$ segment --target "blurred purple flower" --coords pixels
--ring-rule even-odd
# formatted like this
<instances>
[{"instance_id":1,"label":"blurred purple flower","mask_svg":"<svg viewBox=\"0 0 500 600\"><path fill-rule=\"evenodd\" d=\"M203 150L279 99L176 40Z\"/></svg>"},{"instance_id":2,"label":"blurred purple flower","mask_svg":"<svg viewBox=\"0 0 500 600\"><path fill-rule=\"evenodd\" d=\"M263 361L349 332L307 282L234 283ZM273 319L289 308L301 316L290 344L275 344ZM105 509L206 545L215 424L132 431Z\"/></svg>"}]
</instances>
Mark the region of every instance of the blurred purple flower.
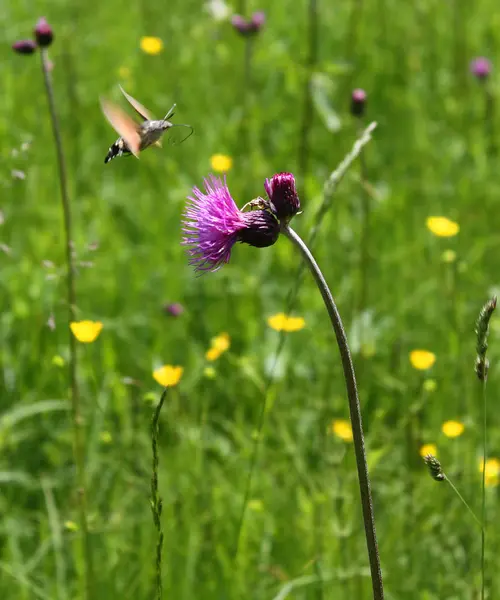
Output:
<instances>
[{"instance_id":1,"label":"blurred purple flower","mask_svg":"<svg viewBox=\"0 0 500 600\"><path fill-rule=\"evenodd\" d=\"M179 303L168 303L164 305L164 311L168 314L174 317L178 317L182 315L184 311L184 307Z\"/></svg>"},{"instance_id":2,"label":"blurred purple flower","mask_svg":"<svg viewBox=\"0 0 500 600\"><path fill-rule=\"evenodd\" d=\"M267 194L272 205L272 209L279 220L283 219L287 222L300 211L300 201L296 190L295 179L291 173L283 172L274 175L271 179L266 179L264 185Z\"/></svg>"},{"instance_id":3,"label":"blurred purple flower","mask_svg":"<svg viewBox=\"0 0 500 600\"><path fill-rule=\"evenodd\" d=\"M19 40L12 44L12 49L16 52L22 54L32 54L36 51L37 47L36 43L32 40Z\"/></svg>"},{"instance_id":4,"label":"blurred purple flower","mask_svg":"<svg viewBox=\"0 0 500 600\"><path fill-rule=\"evenodd\" d=\"M45 17L41 17L38 21L35 27L34 32L35 37L39 46L42 47L47 47L52 43L53 39L53 32Z\"/></svg>"},{"instance_id":5,"label":"blurred purple flower","mask_svg":"<svg viewBox=\"0 0 500 600\"><path fill-rule=\"evenodd\" d=\"M359 117L363 115L365 110L367 96L366 92L362 89L357 89L353 90L351 98L351 113L355 116Z\"/></svg>"},{"instance_id":6,"label":"blurred purple flower","mask_svg":"<svg viewBox=\"0 0 500 600\"><path fill-rule=\"evenodd\" d=\"M256 11L252 16L250 20L246 19L240 15L234 15L231 20L233 26L238 32L244 36L254 35L254 34L258 33L265 23L265 13L262 11Z\"/></svg>"},{"instance_id":7,"label":"blurred purple flower","mask_svg":"<svg viewBox=\"0 0 500 600\"><path fill-rule=\"evenodd\" d=\"M476 77L481 80L486 79L489 75L492 69L490 61L484 57L478 57L471 61L470 66L470 70L472 74Z\"/></svg>"},{"instance_id":8,"label":"blurred purple flower","mask_svg":"<svg viewBox=\"0 0 500 600\"><path fill-rule=\"evenodd\" d=\"M279 224L275 217L268 210L257 210L246 212L240 211L231 196L224 177L224 182L213 176L204 180L205 194L198 187L193 187L193 196L188 198L189 202L184 213L183 224L183 236L182 244L188 247L188 253L190 257L190 263L198 271L214 271L229 261L232 248L236 242L243 242L258 247L266 247L275 243L279 234Z\"/></svg>"}]
</instances>

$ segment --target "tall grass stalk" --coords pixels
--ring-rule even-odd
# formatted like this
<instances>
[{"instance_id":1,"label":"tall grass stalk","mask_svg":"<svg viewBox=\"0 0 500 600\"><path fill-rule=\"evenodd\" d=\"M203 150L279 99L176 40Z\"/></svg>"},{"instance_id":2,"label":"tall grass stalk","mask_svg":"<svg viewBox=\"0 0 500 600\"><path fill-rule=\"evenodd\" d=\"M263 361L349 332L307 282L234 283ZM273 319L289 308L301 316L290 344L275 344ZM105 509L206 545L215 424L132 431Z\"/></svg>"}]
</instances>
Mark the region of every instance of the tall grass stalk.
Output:
<instances>
[{"instance_id":1,"label":"tall grass stalk","mask_svg":"<svg viewBox=\"0 0 500 600\"><path fill-rule=\"evenodd\" d=\"M485 559L486 537L486 477L487 445L487 404L486 385L489 366L489 362L486 356L488 345L487 340L489 332L489 322L497 304L497 298L493 297L482 308L477 319L475 331L477 336L476 349L477 354L475 368L476 373L482 385L483 439L482 438L483 452L481 518L482 525L481 540L481 600L485 599Z\"/></svg>"},{"instance_id":2,"label":"tall grass stalk","mask_svg":"<svg viewBox=\"0 0 500 600\"><path fill-rule=\"evenodd\" d=\"M153 415L151 426L152 454L151 500L151 506L154 525L157 532L157 539L155 557L155 592L157 600L161 600L162 596L162 556L164 535L161 522L162 508L162 500L158 492L158 479L159 457L158 453L159 421L160 413L168 391L168 387L166 387L161 396Z\"/></svg>"},{"instance_id":3,"label":"tall grass stalk","mask_svg":"<svg viewBox=\"0 0 500 600\"><path fill-rule=\"evenodd\" d=\"M307 33L307 41L308 51L306 63L306 71L303 92L303 99L302 120L300 133L298 163L299 182L303 185L307 173L309 161L309 138L312 125L313 115L313 109L311 89L311 79L317 62L318 52L318 11L317 0L308 0Z\"/></svg>"},{"instance_id":4,"label":"tall grass stalk","mask_svg":"<svg viewBox=\"0 0 500 600\"><path fill-rule=\"evenodd\" d=\"M347 339L341 318L331 293L319 267L307 246L293 229L287 225L281 230L298 249L311 272L324 301L327 310L334 330L341 358L346 386L349 406L358 476L365 533L369 559L374 600L382 600L384 596L382 577L375 526L375 522L365 447L361 413L354 370Z\"/></svg>"},{"instance_id":5,"label":"tall grass stalk","mask_svg":"<svg viewBox=\"0 0 500 600\"><path fill-rule=\"evenodd\" d=\"M77 491L79 511L79 526L81 531L84 561L84 571L82 587L88 600L93 597L93 574L91 542L88 527L85 464L85 439L83 427L83 420L77 376L77 358L76 341L70 330L70 323L75 320L76 309L75 272L73 253L71 208L68 191L66 166L61 133L55 102L54 94L50 72L50 63L46 47L41 47L41 63L58 162L58 171L65 237L66 278L68 313L69 357L69 377L72 411L74 457L76 468L78 487Z\"/></svg>"}]
</instances>

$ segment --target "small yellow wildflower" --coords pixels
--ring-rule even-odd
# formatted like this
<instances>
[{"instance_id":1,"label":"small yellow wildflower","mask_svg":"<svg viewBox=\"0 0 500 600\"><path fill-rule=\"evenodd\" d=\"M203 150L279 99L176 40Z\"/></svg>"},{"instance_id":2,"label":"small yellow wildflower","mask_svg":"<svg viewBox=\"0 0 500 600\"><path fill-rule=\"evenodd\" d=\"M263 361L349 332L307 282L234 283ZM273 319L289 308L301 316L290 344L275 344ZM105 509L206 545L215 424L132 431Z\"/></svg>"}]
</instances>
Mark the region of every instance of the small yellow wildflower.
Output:
<instances>
[{"instance_id":1,"label":"small yellow wildflower","mask_svg":"<svg viewBox=\"0 0 500 600\"><path fill-rule=\"evenodd\" d=\"M429 217L426 221L427 228L435 235L439 237L451 237L457 235L460 229L458 223L452 221L445 217Z\"/></svg>"},{"instance_id":2,"label":"small yellow wildflower","mask_svg":"<svg viewBox=\"0 0 500 600\"><path fill-rule=\"evenodd\" d=\"M338 420L333 420L331 427L331 432L339 438L346 442L353 442L353 437L352 428L350 422L346 420L340 419Z\"/></svg>"},{"instance_id":3,"label":"small yellow wildflower","mask_svg":"<svg viewBox=\"0 0 500 600\"><path fill-rule=\"evenodd\" d=\"M174 386L178 384L180 380L183 373L183 367L181 366L164 365L154 370L153 375L154 379L161 385L165 387Z\"/></svg>"},{"instance_id":4,"label":"small yellow wildflower","mask_svg":"<svg viewBox=\"0 0 500 600\"><path fill-rule=\"evenodd\" d=\"M226 172L230 170L232 166L232 158L226 155L222 154L214 154L210 160L212 169L216 172Z\"/></svg>"},{"instance_id":5,"label":"small yellow wildflower","mask_svg":"<svg viewBox=\"0 0 500 600\"><path fill-rule=\"evenodd\" d=\"M421 457L424 457L428 455L437 456L437 447L434 443L429 443L427 444L422 445L419 451Z\"/></svg>"},{"instance_id":6,"label":"small yellow wildflower","mask_svg":"<svg viewBox=\"0 0 500 600\"><path fill-rule=\"evenodd\" d=\"M409 356L410 362L413 367L418 370L426 370L430 368L434 365L436 358L435 354L429 351L419 349L411 351Z\"/></svg>"},{"instance_id":7,"label":"small yellow wildflower","mask_svg":"<svg viewBox=\"0 0 500 600\"><path fill-rule=\"evenodd\" d=\"M151 36L146 36L141 38L140 43L140 47L143 52L150 55L158 55L162 51L163 47L163 42L160 38Z\"/></svg>"},{"instance_id":8,"label":"small yellow wildflower","mask_svg":"<svg viewBox=\"0 0 500 600\"><path fill-rule=\"evenodd\" d=\"M442 426L442 431L444 435L450 438L454 438L459 436L463 433L465 428L463 423L458 421L450 420L445 422Z\"/></svg>"},{"instance_id":9,"label":"small yellow wildflower","mask_svg":"<svg viewBox=\"0 0 500 600\"><path fill-rule=\"evenodd\" d=\"M215 347L211 347L205 354L205 359L208 361L212 362L216 360L220 357L221 353L219 349Z\"/></svg>"},{"instance_id":10,"label":"small yellow wildflower","mask_svg":"<svg viewBox=\"0 0 500 600\"><path fill-rule=\"evenodd\" d=\"M428 378L430 379L426 379L423 383L423 388L425 392L430 393L434 392L437 388L437 384L435 380Z\"/></svg>"},{"instance_id":11,"label":"small yellow wildflower","mask_svg":"<svg viewBox=\"0 0 500 600\"><path fill-rule=\"evenodd\" d=\"M267 322L269 326L273 329L277 331L281 331L292 332L301 330L305 325L305 320L301 317L292 317L288 316L283 313L279 313L268 318Z\"/></svg>"},{"instance_id":12,"label":"small yellow wildflower","mask_svg":"<svg viewBox=\"0 0 500 600\"><path fill-rule=\"evenodd\" d=\"M479 469L481 474L485 468L485 485L489 487L498 485L500 481L500 460L497 458L491 458L486 460L485 467L483 459L480 462Z\"/></svg>"},{"instance_id":13,"label":"small yellow wildflower","mask_svg":"<svg viewBox=\"0 0 500 600\"><path fill-rule=\"evenodd\" d=\"M457 255L455 251L451 249L448 249L443 252L441 256L443 262L447 263L451 263L455 262Z\"/></svg>"},{"instance_id":14,"label":"small yellow wildflower","mask_svg":"<svg viewBox=\"0 0 500 600\"><path fill-rule=\"evenodd\" d=\"M85 320L78 322L71 322L70 327L73 334L78 341L82 343L91 343L95 341L99 335L103 327L102 323L98 321Z\"/></svg>"},{"instance_id":15,"label":"small yellow wildflower","mask_svg":"<svg viewBox=\"0 0 500 600\"><path fill-rule=\"evenodd\" d=\"M224 332L218 336L211 339L211 346L209 350L205 353L205 358L210 361L214 361L218 359L230 346L230 338L228 334Z\"/></svg>"},{"instance_id":16,"label":"small yellow wildflower","mask_svg":"<svg viewBox=\"0 0 500 600\"><path fill-rule=\"evenodd\" d=\"M112 441L112 434L108 431L104 431L100 432L100 441L104 444L110 444Z\"/></svg>"}]
</instances>

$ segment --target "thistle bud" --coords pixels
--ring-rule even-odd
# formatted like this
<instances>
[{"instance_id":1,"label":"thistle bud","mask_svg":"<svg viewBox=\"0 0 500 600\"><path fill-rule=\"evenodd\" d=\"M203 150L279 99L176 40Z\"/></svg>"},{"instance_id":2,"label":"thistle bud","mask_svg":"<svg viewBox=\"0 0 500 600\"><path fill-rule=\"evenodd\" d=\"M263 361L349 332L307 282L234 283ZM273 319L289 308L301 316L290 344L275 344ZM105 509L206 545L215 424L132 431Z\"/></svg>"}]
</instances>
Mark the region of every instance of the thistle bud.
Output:
<instances>
[{"instance_id":1,"label":"thistle bud","mask_svg":"<svg viewBox=\"0 0 500 600\"><path fill-rule=\"evenodd\" d=\"M300 211L300 201L296 189L294 176L291 173L283 172L274 175L270 180L266 179L264 186L267 194L272 205L271 208L279 220L284 220L287 222Z\"/></svg>"},{"instance_id":2,"label":"thistle bud","mask_svg":"<svg viewBox=\"0 0 500 600\"><path fill-rule=\"evenodd\" d=\"M37 45L33 40L19 40L12 44L12 49L16 52L20 54L32 54L36 51Z\"/></svg>"},{"instance_id":3,"label":"thistle bud","mask_svg":"<svg viewBox=\"0 0 500 600\"><path fill-rule=\"evenodd\" d=\"M365 110L367 94L363 89L356 89L352 92L351 101L351 112L354 116L359 117L363 116Z\"/></svg>"},{"instance_id":4,"label":"thistle bud","mask_svg":"<svg viewBox=\"0 0 500 600\"><path fill-rule=\"evenodd\" d=\"M238 232L237 240L250 245L261 248L271 246L277 241L280 231L280 227L279 223L272 213L266 210L256 210L245 214L246 226Z\"/></svg>"},{"instance_id":5,"label":"thistle bud","mask_svg":"<svg viewBox=\"0 0 500 600\"><path fill-rule=\"evenodd\" d=\"M483 80L487 79L490 74L491 70L491 63L487 58L479 57L471 61L470 68L471 73L479 80Z\"/></svg>"},{"instance_id":6,"label":"thistle bud","mask_svg":"<svg viewBox=\"0 0 500 600\"><path fill-rule=\"evenodd\" d=\"M49 47L53 40L53 33L52 29L45 18L43 17L38 20L38 21L35 27L34 32L35 37L37 42L40 47Z\"/></svg>"}]
</instances>

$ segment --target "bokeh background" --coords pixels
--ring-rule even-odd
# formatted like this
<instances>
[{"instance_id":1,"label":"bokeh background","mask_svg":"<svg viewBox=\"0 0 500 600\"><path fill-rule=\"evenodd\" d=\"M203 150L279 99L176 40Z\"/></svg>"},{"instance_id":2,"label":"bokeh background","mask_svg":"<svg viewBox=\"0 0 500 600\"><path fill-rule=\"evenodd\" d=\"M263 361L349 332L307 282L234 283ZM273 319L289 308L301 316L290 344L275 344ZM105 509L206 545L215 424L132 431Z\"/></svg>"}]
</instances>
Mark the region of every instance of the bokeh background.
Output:
<instances>
[{"instance_id":1,"label":"bokeh background","mask_svg":"<svg viewBox=\"0 0 500 600\"><path fill-rule=\"evenodd\" d=\"M30 36L37 19L44 14L55 32L49 54L67 165L72 213L78 318L103 324L93 343L78 343L78 377L84 420L88 515L93 558L93 598L155 598L155 531L150 507L151 418L167 376L173 376L160 418L158 490L163 499L163 585L165 598L284 600L370 598L371 591L346 395L339 356L322 301L308 274L299 277L300 257L285 237L268 249L236 245L230 263L215 273L196 277L181 246L181 219L187 196L208 174L223 171L238 206L264 194L263 180L282 170L295 173L303 211L292 224L306 241L317 221L327 179L370 121L378 122L373 138L335 191L313 247L346 325L357 372L387 598L434 600L480 598L480 528L448 484L431 480L420 454L434 453L477 517L481 514L482 387L475 374L475 320L483 303L499 288L499 111L500 7L494 1L426 0L414 4L385 0L203 3L195 0L76 2L8 2L1 9L0 180L0 594L4 599L79 599L84 568L73 455L68 370L70 329L67 316L64 239L56 157L38 52L27 57L13 52L11 43ZM121 157L104 166L103 160L116 135L100 112L99 96L107 96L127 110L118 83L160 117L176 102L174 122L191 124L196 132L184 142L146 150L140 159ZM495 599L498 590L500 433L497 403L500 322L493 316L489 347L486 573L487 597ZM235 12L250 20L256 10L265 13L253 35L245 35L230 23ZM367 93L362 116L352 115L351 94L358 87ZM249 470L256 460L242 528L240 522ZM489 73L474 72L470 62L481 56L489 60ZM287 298L299 286L293 307ZM259 431L259 417L265 405L264 425Z\"/></svg>"}]
</instances>

